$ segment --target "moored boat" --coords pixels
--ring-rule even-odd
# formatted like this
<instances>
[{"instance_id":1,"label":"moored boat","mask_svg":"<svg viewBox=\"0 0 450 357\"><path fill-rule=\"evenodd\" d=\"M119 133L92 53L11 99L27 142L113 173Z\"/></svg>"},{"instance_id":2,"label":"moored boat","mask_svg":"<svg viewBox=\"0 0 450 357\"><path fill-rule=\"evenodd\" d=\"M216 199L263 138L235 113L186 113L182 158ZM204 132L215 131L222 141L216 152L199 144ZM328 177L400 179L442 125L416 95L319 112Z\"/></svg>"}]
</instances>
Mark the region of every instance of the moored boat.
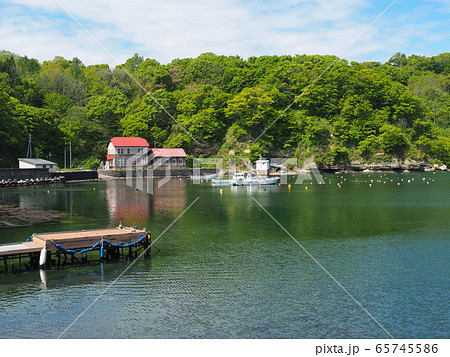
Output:
<instances>
[{"instance_id":1,"label":"moored boat","mask_svg":"<svg viewBox=\"0 0 450 357\"><path fill-rule=\"evenodd\" d=\"M251 186L274 185L278 183L280 179L279 177L271 177L257 176L250 173L245 174L243 173L237 173L230 179L225 179L221 178L213 179L211 183L215 186Z\"/></svg>"}]
</instances>

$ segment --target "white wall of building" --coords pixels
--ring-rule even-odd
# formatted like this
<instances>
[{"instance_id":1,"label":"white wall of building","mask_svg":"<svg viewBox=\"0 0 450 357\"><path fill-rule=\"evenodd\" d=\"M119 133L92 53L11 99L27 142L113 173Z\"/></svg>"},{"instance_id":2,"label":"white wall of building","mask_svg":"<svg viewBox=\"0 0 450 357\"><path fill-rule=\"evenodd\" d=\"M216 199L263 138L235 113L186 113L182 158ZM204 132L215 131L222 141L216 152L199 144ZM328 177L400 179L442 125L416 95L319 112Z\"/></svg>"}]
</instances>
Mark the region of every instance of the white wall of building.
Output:
<instances>
[{"instance_id":1,"label":"white wall of building","mask_svg":"<svg viewBox=\"0 0 450 357\"><path fill-rule=\"evenodd\" d=\"M19 161L19 168L22 169L31 169L36 168L36 166L29 163L23 162L24 161Z\"/></svg>"},{"instance_id":2,"label":"white wall of building","mask_svg":"<svg viewBox=\"0 0 450 357\"><path fill-rule=\"evenodd\" d=\"M42 169L42 168L47 169L49 169L49 172L56 172L56 164L45 164L47 165L39 164L33 164L22 161L19 161L19 169L33 169L37 168Z\"/></svg>"}]
</instances>

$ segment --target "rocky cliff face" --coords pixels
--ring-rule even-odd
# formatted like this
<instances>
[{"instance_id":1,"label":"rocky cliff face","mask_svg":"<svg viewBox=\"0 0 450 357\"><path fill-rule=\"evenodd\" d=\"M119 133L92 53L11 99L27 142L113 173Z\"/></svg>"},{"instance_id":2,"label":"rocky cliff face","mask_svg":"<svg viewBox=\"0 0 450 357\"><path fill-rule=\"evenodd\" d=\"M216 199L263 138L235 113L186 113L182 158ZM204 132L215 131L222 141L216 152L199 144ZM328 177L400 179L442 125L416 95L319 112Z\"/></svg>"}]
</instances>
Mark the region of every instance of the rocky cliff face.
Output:
<instances>
[{"instance_id":1,"label":"rocky cliff face","mask_svg":"<svg viewBox=\"0 0 450 357\"><path fill-rule=\"evenodd\" d=\"M407 160L395 160L391 162L367 163L363 163L360 161L354 161L348 164L334 165L322 165L318 168L323 171L334 171L361 172L393 172L416 171L447 171L447 165L430 165L428 162L405 159Z\"/></svg>"}]
</instances>

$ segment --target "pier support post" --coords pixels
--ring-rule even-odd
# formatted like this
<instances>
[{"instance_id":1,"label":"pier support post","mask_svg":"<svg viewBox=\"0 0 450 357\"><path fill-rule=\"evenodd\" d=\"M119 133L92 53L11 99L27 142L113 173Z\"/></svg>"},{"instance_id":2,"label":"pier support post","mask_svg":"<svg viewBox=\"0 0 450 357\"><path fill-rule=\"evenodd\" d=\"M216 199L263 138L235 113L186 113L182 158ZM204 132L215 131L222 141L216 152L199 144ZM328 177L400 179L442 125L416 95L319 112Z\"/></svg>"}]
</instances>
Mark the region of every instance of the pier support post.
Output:
<instances>
[{"instance_id":1,"label":"pier support post","mask_svg":"<svg viewBox=\"0 0 450 357\"><path fill-rule=\"evenodd\" d=\"M47 251L47 255L45 267L50 268L52 264L51 257L51 252L49 251Z\"/></svg>"},{"instance_id":2,"label":"pier support post","mask_svg":"<svg viewBox=\"0 0 450 357\"><path fill-rule=\"evenodd\" d=\"M146 249L146 254L147 256L151 255L151 232L148 232L145 240L145 244L144 248Z\"/></svg>"}]
</instances>

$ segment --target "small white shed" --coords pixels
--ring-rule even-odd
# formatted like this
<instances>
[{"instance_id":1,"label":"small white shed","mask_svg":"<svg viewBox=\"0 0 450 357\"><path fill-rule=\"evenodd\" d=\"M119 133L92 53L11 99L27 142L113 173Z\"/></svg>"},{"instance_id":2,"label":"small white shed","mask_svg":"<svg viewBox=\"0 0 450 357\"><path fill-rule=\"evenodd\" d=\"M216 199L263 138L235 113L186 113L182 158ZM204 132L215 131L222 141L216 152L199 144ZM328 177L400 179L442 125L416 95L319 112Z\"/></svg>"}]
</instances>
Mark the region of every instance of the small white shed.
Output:
<instances>
[{"instance_id":1,"label":"small white shed","mask_svg":"<svg viewBox=\"0 0 450 357\"><path fill-rule=\"evenodd\" d=\"M56 172L56 163L47 160L41 159L19 158L19 169L31 169L38 168L40 169L45 168L49 169L49 172Z\"/></svg>"},{"instance_id":2,"label":"small white shed","mask_svg":"<svg viewBox=\"0 0 450 357\"><path fill-rule=\"evenodd\" d=\"M268 175L269 171L269 160L263 159L257 159L255 165L256 163L256 173L259 175Z\"/></svg>"}]
</instances>

